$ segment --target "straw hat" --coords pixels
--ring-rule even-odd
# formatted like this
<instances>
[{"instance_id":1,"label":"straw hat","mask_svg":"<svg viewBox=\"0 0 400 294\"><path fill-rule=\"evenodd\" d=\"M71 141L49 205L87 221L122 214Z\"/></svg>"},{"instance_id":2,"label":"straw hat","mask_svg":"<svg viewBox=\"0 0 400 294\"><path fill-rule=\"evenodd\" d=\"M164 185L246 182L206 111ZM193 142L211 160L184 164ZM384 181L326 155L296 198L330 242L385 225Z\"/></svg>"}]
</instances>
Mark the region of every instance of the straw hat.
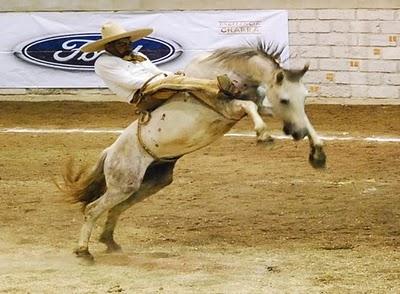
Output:
<instances>
[{"instance_id":1,"label":"straw hat","mask_svg":"<svg viewBox=\"0 0 400 294\"><path fill-rule=\"evenodd\" d=\"M102 26L101 31L102 38L96 41L89 43L79 49L83 52L91 52L100 51L104 49L106 44L116 40L129 37L132 42L140 39L152 33L153 29L147 28L139 29L132 31L127 32L123 27L116 23L112 22L107 22Z\"/></svg>"}]
</instances>

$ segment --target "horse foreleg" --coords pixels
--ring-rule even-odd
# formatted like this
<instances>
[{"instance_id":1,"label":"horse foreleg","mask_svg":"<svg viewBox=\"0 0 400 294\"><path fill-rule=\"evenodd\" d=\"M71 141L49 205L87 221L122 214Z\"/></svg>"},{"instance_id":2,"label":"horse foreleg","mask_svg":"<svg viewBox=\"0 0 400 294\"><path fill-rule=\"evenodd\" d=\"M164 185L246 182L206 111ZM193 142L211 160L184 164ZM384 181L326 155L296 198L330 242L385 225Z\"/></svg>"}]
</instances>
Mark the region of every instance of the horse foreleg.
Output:
<instances>
[{"instance_id":1,"label":"horse foreleg","mask_svg":"<svg viewBox=\"0 0 400 294\"><path fill-rule=\"evenodd\" d=\"M109 210L107 219L102 233L100 237L99 241L105 244L109 253L119 251L121 250L121 246L116 243L113 236L116 225L119 218L122 213L133 205L158 192L158 191L172 183L173 177L173 171L176 161L172 162L154 163L148 168L144 177L142 184L137 192L136 192L127 199Z\"/></svg>"},{"instance_id":2,"label":"horse foreleg","mask_svg":"<svg viewBox=\"0 0 400 294\"><path fill-rule=\"evenodd\" d=\"M236 100L236 99L232 101L234 109L238 108L242 111L243 111L250 117L254 124L254 129L257 135L257 141L260 142L264 142L268 143L273 141L273 139L270 134L269 132L266 124L258 112L258 107L254 102L246 100Z\"/></svg>"},{"instance_id":3,"label":"horse foreleg","mask_svg":"<svg viewBox=\"0 0 400 294\"><path fill-rule=\"evenodd\" d=\"M323 149L323 142L313 127L308 118L307 116L306 118L306 126L308 133L307 137L308 136L310 144L310 150L309 161L311 165L315 168L324 168L326 164L326 157L325 153Z\"/></svg>"}]
</instances>

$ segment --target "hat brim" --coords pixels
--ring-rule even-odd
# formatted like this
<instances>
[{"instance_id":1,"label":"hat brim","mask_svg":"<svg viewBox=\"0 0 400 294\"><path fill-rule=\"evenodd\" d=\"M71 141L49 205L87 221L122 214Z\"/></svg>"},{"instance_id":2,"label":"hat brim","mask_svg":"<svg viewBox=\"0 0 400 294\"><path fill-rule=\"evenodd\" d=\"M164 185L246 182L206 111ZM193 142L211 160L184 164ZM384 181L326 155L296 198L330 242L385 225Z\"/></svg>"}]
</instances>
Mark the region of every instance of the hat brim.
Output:
<instances>
[{"instance_id":1,"label":"hat brim","mask_svg":"<svg viewBox=\"0 0 400 294\"><path fill-rule=\"evenodd\" d=\"M145 29L140 29L120 34L106 38L95 41L87 44L80 48L80 51L88 53L90 52L94 52L104 50L106 44L116 40L129 37L131 42L135 41L147 36L153 32L153 29L147 28L143 28Z\"/></svg>"}]
</instances>

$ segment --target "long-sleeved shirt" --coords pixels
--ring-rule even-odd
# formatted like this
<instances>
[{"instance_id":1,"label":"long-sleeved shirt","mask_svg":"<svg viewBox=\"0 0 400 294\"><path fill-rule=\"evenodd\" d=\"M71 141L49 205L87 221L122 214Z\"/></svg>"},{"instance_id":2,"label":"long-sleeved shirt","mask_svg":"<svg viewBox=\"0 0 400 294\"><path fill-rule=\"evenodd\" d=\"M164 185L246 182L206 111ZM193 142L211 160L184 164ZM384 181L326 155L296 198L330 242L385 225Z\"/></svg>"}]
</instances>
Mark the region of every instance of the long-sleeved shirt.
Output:
<instances>
[{"instance_id":1,"label":"long-sleeved shirt","mask_svg":"<svg viewBox=\"0 0 400 294\"><path fill-rule=\"evenodd\" d=\"M95 62L95 71L97 75L101 77L104 82L109 88L113 92L122 99L129 102L136 91L141 88L146 81L155 75L161 73L165 73L169 74L169 72L165 72L161 70L156 66L143 54L139 53L142 56L146 58L146 60L141 62L133 63L107 53L103 53Z\"/></svg>"}]
</instances>

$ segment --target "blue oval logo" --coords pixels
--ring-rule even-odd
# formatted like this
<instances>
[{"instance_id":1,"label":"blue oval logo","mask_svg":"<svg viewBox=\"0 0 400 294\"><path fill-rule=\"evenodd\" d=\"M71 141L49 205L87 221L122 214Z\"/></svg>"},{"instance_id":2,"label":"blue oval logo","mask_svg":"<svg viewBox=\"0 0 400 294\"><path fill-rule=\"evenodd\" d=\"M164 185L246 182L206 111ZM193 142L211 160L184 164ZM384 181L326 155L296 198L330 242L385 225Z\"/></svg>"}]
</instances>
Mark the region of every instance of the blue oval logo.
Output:
<instances>
[{"instance_id":1,"label":"blue oval logo","mask_svg":"<svg viewBox=\"0 0 400 294\"><path fill-rule=\"evenodd\" d=\"M86 44L97 40L101 38L100 33L81 33L77 34L70 34L56 35L30 40L16 46L14 50L14 54L24 60L36 64L53 68L72 70L76 70L93 71L95 61L101 53L86 53L80 52L80 48ZM166 63L180 56L183 50L181 46L176 42L156 37L146 37L132 43L132 50L136 52L140 52L144 54L155 64L161 64Z\"/></svg>"}]
</instances>

